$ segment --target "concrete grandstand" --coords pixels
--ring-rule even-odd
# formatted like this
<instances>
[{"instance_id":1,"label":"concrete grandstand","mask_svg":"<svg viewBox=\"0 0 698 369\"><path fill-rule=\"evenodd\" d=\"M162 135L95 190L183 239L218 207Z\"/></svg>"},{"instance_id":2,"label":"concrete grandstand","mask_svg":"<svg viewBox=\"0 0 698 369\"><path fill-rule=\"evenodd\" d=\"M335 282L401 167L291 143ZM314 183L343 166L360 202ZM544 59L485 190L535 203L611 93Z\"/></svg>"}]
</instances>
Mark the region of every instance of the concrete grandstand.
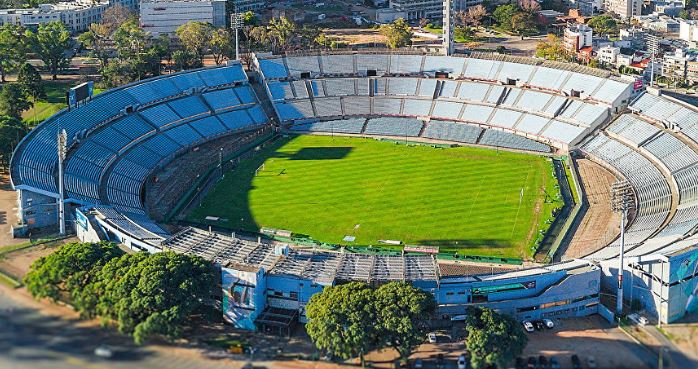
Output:
<instances>
[{"instance_id":1,"label":"concrete grandstand","mask_svg":"<svg viewBox=\"0 0 698 369\"><path fill-rule=\"evenodd\" d=\"M234 325L248 329L267 327L289 329L296 321L304 322L304 304L325 286L355 280L376 284L403 279L435 294L441 316L447 321L464 313L466 305L489 306L522 318L585 316L607 310L599 305L602 286L612 290L618 275L618 239L579 258L521 268L486 268L440 260L432 255L375 255L327 250L309 250L261 240L253 241L190 227L178 228L154 221L145 199L163 168L185 168L194 173L202 169L174 160L215 139L236 142L226 153L251 147L274 131L402 138L513 149L527 152L569 154L588 157L632 184L636 209L627 228L624 288L626 298L637 301L664 322L672 322L698 309L698 251L695 230L698 225L698 111L671 98L633 89L633 83L591 69L527 59L506 59L492 56L450 57L410 53L344 53L255 57L251 66L257 85L252 86L241 64L178 73L139 82L100 94L82 106L56 114L38 126L18 145L11 163L12 184L17 191L20 219L18 233L57 224L59 200L67 202L72 227L83 240L110 239L149 253L168 250L199 255L221 266L225 317ZM56 136L61 129L67 130L69 146L65 163L65 199L60 199ZM220 165L221 156L209 158L208 166ZM174 197L182 197L182 191L172 191Z\"/></svg>"}]
</instances>

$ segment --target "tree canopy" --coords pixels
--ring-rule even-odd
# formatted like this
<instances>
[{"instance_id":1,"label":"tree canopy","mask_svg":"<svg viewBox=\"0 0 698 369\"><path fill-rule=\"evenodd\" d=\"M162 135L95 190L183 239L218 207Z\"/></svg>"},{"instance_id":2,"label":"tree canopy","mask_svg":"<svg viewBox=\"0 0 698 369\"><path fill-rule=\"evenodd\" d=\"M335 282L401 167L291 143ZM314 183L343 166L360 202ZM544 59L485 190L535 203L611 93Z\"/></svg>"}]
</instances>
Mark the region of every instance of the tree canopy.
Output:
<instances>
[{"instance_id":1,"label":"tree canopy","mask_svg":"<svg viewBox=\"0 0 698 369\"><path fill-rule=\"evenodd\" d=\"M377 320L380 325L380 331L379 338L398 352L402 360L406 362L415 347L422 343L428 332L427 320L432 316L436 307L435 301L432 295L417 288L406 282L386 283L375 290L375 301Z\"/></svg>"},{"instance_id":2,"label":"tree canopy","mask_svg":"<svg viewBox=\"0 0 698 369\"><path fill-rule=\"evenodd\" d=\"M100 243L68 243L49 255L36 260L31 266L29 273L24 277L24 282L29 292L36 298L48 298L54 301L70 298L73 294L86 286L92 275L91 271L95 268L105 264L112 259L124 254L114 243L102 242Z\"/></svg>"},{"instance_id":3,"label":"tree canopy","mask_svg":"<svg viewBox=\"0 0 698 369\"><path fill-rule=\"evenodd\" d=\"M435 309L435 302L432 295L403 282L394 282L385 284L375 290L360 281L347 284L325 288L322 292L313 296L306 307L306 314L309 319L306 329L312 340L319 349L339 358L346 359L358 356L363 361L363 355L373 349L388 347L395 349L404 361L408 358L416 346L424 341L427 331L427 323Z\"/></svg>"},{"instance_id":4,"label":"tree canopy","mask_svg":"<svg viewBox=\"0 0 698 369\"><path fill-rule=\"evenodd\" d=\"M190 21L180 26L176 31L177 36L180 40L185 49L194 54L201 63L203 63L203 58L205 53L209 47L215 28L209 23L194 21Z\"/></svg>"},{"instance_id":5,"label":"tree canopy","mask_svg":"<svg viewBox=\"0 0 698 369\"><path fill-rule=\"evenodd\" d=\"M618 31L618 25L615 19L611 15L607 14L603 14L592 17L587 24L597 33L601 35L607 35L605 36L616 34Z\"/></svg>"},{"instance_id":6,"label":"tree canopy","mask_svg":"<svg viewBox=\"0 0 698 369\"><path fill-rule=\"evenodd\" d=\"M501 314L488 308L469 308L466 323L466 330L468 334L466 341L466 348L470 354L473 369L479 369L494 365L500 368L505 368L514 358L522 353L529 339L520 324L510 316Z\"/></svg>"},{"instance_id":7,"label":"tree canopy","mask_svg":"<svg viewBox=\"0 0 698 369\"><path fill-rule=\"evenodd\" d=\"M3 168L7 168L11 156L14 149L27 132L27 128L20 119L4 115L0 115L0 155L2 155L2 164Z\"/></svg>"},{"instance_id":8,"label":"tree canopy","mask_svg":"<svg viewBox=\"0 0 698 369\"><path fill-rule=\"evenodd\" d=\"M44 63L51 74L53 79L57 79L58 70L67 66L68 62L66 51L70 46L72 42L70 37L70 33L64 24L60 21L53 21L39 25L36 32L27 31L26 35L29 40L32 49Z\"/></svg>"},{"instance_id":9,"label":"tree canopy","mask_svg":"<svg viewBox=\"0 0 698 369\"><path fill-rule=\"evenodd\" d=\"M211 297L216 287L216 273L211 263L199 257L170 252L125 254L115 244L103 242L99 243L72 243L63 246L55 252L36 261L25 278L25 284L34 297L66 300L74 306L83 317L100 317L108 324L114 324L123 333L132 334L136 343L141 344L155 336L174 338L181 334L181 327L191 316L205 312L212 304Z\"/></svg>"},{"instance_id":10,"label":"tree canopy","mask_svg":"<svg viewBox=\"0 0 698 369\"><path fill-rule=\"evenodd\" d=\"M8 23L0 26L0 77L2 82L5 82L6 75L15 71L26 61L26 39L23 28L21 26Z\"/></svg>"},{"instance_id":11,"label":"tree canopy","mask_svg":"<svg viewBox=\"0 0 698 369\"><path fill-rule=\"evenodd\" d=\"M399 18L390 24L382 25L380 29L380 33L387 38L386 44L391 48L399 48L411 45L413 33L408 23L403 18Z\"/></svg>"},{"instance_id":12,"label":"tree canopy","mask_svg":"<svg viewBox=\"0 0 698 369\"><path fill-rule=\"evenodd\" d=\"M29 109L32 105L24 88L19 83L6 83L0 87L0 114L14 118L21 119L23 111Z\"/></svg>"},{"instance_id":13,"label":"tree canopy","mask_svg":"<svg viewBox=\"0 0 698 369\"><path fill-rule=\"evenodd\" d=\"M41 100L46 98L46 94L41 76L37 70L30 63L25 63L20 68L17 77L17 82L24 91L26 95L31 97L35 100Z\"/></svg>"},{"instance_id":14,"label":"tree canopy","mask_svg":"<svg viewBox=\"0 0 698 369\"><path fill-rule=\"evenodd\" d=\"M376 312L374 308L373 292L368 285L358 282L345 284L326 288L320 293L313 295L306 307L306 314L309 319L306 329L317 348L339 358L346 359L358 356L363 360L363 355L369 352L374 345L377 333L376 320Z\"/></svg>"}]
</instances>

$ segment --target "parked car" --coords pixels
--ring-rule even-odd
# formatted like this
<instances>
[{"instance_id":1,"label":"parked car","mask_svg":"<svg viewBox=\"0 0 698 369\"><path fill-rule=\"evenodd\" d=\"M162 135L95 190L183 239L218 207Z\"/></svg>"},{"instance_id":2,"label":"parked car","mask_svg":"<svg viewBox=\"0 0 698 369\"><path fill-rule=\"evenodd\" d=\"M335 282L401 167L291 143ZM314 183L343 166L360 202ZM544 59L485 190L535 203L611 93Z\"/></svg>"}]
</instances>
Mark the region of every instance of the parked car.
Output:
<instances>
[{"instance_id":1,"label":"parked car","mask_svg":"<svg viewBox=\"0 0 698 369\"><path fill-rule=\"evenodd\" d=\"M526 369L526 364L523 358L521 357L517 357L515 361L515 368L518 369Z\"/></svg>"},{"instance_id":2,"label":"parked car","mask_svg":"<svg viewBox=\"0 0 698 369\"><path fill-rule=\"evenodd\" d=\"M522 322L524 329L528 332L532 332L534 331L534 327L533 324L529 321L526 320Z\"/></svg>"},{"instance_id":3,"label":"parked car","mask_svg":"<svg viewBox=\"0 0 698 369\"><path fill-rule=\"evenodd\" d=\"M649 324L649 320L645 317L644 316L640 316L638 320L638 323L643 326Z\"/></svg>"},{"instance_id":4,"label":"parked car","mask_svg":"<svg viewBox=\"0 0 698 369\"><path fill-rule=\"evenodd\" d=\"M536 320L532 322L534 326L537 330L541 330L545 329L545 325L542 320Z\"/></svg>"},{"instance_id":5,"label":"parked car","mask_svg":"<svg viewBox=\"0 0 698 369\"><path fill-rule=\"evenodd\" d=\"M550 329L554 328L554 324L552 320L550 319L543 319L543 322L548 329Z\"/></svg>"},{"instance_id":6,"label":"parked car","mask_svg":"<svg viewBox=\"0 0 698 369\"><path fill-rule=\"evenodd\" d=\"M587 359L587 367L590 369L595 369L598 367L595 359L593 356L589 356Z\"/></svg>"},{"instance_id":7,"label":"parked car","mask_svg":"<svg viewBox=\"0 0 698 369\"><path fill-rule=\"evenodd\" d=\"M534 357L529 357L528 360L527 365L527 369L536 369L538 365L537 359Z\"/></svg>"},{"instance_id":8,"label":"parked car","mask_svg":"<svg viewBox=\"0 0 698 369\"><path fill-rule=\"evenodd\" d=\"M460 369L467 369L468 367L468 362L466 354L461 354L458 359L457 364L457 368Z\"/></svg>"},{"instance_id":9,"label":"parked car","mask_svg":"<svg viewBox=\"0 0 698 369\"><path fill-rule=\"evenodd\" d=\"M413 363L413 368L416 369L422 369L423 367L423 363L422 359L415 359Z\"/></svg>"},{"instance_id":10,"label":"parked car","mask_svg":"<svg viewBox=\"0 0 698 369\"><path fill-rule=\"evenodd\" d=\"M545 356L541 355L540 355L538 360L539 364L539 368L544 369L548 369L549 367L548 359Z\"/></svg>"},{"instance_id":11,"label":"parked car","mask_svg":"<svg viewBox=\"0 0 698 369\"><path fill-rule=\"evenodd\" d=\"M553 355L550 359L550 368L553 369L559 369L561 368L559 363L556 357L554 356Z\"/></svg>"},{"instance_id":12,"label":"parked car","mask_svg":"<svg viewBox=\"0 0 698 369\"><path fill-rule=\"evenodd\" d=\"M444 354L440 353L437 355L436 366L439 369L443 369L445 366Z\"/></svg>"},{"instance_id":13,"label":"parked car","mask_svg":"<svg viewBox=\"0 0 698 369\"><path fill-rule=\"evenodd\" d=\"M573 369L581 369L581 363L579 357L575 354L571 356L572 365Z\"/></svg>"},{"instance_id":14,"label":"parked car","mask_svg":"<svg viewBox=\"0 0 698 369\"><path fill-rule=\"evenodd\" d=\"M434 332L428 334L427 339L428 343L433 343L431 344L437 343L437 338L436 333L432 333Z\"/></svg>"},{"instance_id":15,"label":"parked car","mask_svg":"<svg viewBox=\"0 0 698 369\"><path fill-rule=\"evenodd\" d=\"M101 345L97 347L96 347L94 351L95 356L107 359L112 358L113 354L112 350L109 346L105 345Z\"/></svg>"}]
</instances>

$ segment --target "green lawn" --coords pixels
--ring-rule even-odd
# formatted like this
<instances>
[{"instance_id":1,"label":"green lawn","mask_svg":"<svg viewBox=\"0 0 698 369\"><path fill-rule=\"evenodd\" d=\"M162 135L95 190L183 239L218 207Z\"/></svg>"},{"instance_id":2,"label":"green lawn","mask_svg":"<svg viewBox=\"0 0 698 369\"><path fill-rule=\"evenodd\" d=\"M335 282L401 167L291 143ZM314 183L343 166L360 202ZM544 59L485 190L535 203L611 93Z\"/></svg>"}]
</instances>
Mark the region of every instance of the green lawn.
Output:
<instances>
[{"instance_id":1,"label":"green lawn","mask_svg":"<svg viewBox=\"0 0 698 369\"><path fill-rule=\"evenodd\" d=\"M408 146L368 139L306 135L280 139L253 158L245 161L212 190L199 208L190 215L189 221L220 226L230 229L257 231L262 227L285 229L295 233L308 235L319 241L339 244L378 245L378 240L390 239L412 244L441 246L443 250L456 250L463 254L529 258L531 245L556 204L546 202L546 192L553 197L557 194L550 159L538 156L479 148L435 148L427 146ZM355 243L341 241L345 235L356 236ZM213 222L204 221L205 216L218 216L220 220ZM265 163L264 170L254 177L255 169Z\"/></svg>"},{"instance_id":2,"label":"green lawn","mask_svg":"<svg viewBox=\"0 0 698 369\"><path fill-rule=\"evenodd\" d=\"M78 83L74 83L74 81L44 81L44 86L47 96L46 101L37 101L33 107L25 111L22 116L25 121L31 128L67 106L65 103L65 92ZM104 90L95 88L93 93L96 95Z\"/></svg>"}]
</instances>

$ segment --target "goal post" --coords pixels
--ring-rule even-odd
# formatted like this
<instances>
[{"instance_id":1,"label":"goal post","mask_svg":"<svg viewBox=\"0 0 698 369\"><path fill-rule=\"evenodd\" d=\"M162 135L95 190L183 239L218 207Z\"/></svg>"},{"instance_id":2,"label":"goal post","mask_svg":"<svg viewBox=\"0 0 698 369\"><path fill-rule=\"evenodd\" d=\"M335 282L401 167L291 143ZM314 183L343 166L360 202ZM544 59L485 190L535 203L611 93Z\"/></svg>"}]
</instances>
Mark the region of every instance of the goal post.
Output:
<instances>
[{"instance_id":1,"label":"goal post","mask_svg":"<svg viewBox=\"0 0 698 369\"><path fill-rule=\"evenodd\" d=\"M255 176L258 176L260 171L263 171L265 168L265 163L262 163L255 171Z\"/></svg>"}]
</instances>

